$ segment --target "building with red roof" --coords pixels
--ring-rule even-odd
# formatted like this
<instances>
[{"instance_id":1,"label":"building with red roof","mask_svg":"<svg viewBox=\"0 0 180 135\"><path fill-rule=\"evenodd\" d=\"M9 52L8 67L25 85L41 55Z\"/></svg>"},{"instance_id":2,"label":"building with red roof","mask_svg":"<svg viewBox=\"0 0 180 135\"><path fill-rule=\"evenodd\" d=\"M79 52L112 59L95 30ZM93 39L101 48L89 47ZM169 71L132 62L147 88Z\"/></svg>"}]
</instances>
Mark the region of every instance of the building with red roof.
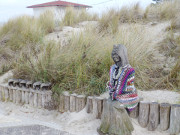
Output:
<instances>
[{"instance_id":1,"label":"building with red roof","mask_svg":"<svg viewBox=\"0 0 180 135\"><path fill-rule=\"evenodd\" d=\"M26 7L29 8L33 8L34 16L37 17L41 14L48 10L48 11L52 11L53 12L56 19L60 20L64 17L65 13L65 9L68 7L72 7L76 10L78 11L84 9L86 10L88 8L92 8L92 6L90 6L82 4L75 3L63 1L57 0L59 1L55 1L39 4Z\"/></svg>"}]
</instances>

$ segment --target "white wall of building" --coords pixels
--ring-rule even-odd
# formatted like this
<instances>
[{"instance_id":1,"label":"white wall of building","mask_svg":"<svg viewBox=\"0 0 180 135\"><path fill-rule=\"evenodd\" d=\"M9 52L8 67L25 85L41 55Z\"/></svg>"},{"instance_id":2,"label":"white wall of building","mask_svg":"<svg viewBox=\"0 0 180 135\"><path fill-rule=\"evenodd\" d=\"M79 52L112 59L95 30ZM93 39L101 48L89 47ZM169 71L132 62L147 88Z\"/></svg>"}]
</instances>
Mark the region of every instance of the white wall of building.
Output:
<instances>
[{"instance_id":1,"label":"white wall of building","mask_svg":"<svg viewBox=\"0 0 180 135\"><path fill-rule=\"evenodd\" d=\"M38 17L42 14L47 11L49 11L53 12L55 20L62 20L63 19L65 15L66 7L54 6L50 7L45 7L33 8L34 16L37 17ZM79 11L80 10L85 8L75 8L76 11Z\"/></svg>"}]
</instances>

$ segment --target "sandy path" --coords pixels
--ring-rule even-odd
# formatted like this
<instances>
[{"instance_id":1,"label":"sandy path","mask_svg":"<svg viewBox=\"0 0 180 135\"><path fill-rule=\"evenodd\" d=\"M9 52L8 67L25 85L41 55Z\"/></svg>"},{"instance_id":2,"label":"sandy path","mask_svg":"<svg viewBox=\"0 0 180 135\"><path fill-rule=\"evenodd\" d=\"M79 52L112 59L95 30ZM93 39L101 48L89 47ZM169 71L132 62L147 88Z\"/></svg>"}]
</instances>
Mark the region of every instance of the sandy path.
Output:
<instances>
[{"instance_id":1,"label":"sandy path","mask_svg":"<svg viewBox=\"0 0 180 135\"><path fill-rule=\"evenodd\" d=\"M17 126L24 125L22 126L36 124L42 125L61 130L62 131L66 131L72 134L79 135L98 135L97 130L96 132L97 126L98 128L100 124L100 120L95 118L93 115L89 114L86 113L85 109L78 113L71 113L67 112L62 114L56 111L49 111L44 109L40 109L34 108L28 105L24 105L22 106L11 103L0 102L0 127Z\"/></svg>"},{"instance_id":2,"label":"sandy path","mask_svg":"<svg viewBox=\"0 0 180 135\"><path fill-rule=\"evenodd\" d=\"M37 124L46 126L68 132L75 135L97 135L99 134L95 131L100 125L100 120L95 118L93 115L89 114L86 113L85 109L78 113L71 113L67 112L62 114L56 111L50 111L42 109L37 109L33 108L28 105L19 106L12 103L8 103L0 102L0 127L18 126L23 125L23 126L28 125ZM153 131L153 132L149 131L145 128L140 127L136 119L132 119L132 121L134 128L132 135L168 135L168 133L166 132Z\"/></svg>"}]
</instances>

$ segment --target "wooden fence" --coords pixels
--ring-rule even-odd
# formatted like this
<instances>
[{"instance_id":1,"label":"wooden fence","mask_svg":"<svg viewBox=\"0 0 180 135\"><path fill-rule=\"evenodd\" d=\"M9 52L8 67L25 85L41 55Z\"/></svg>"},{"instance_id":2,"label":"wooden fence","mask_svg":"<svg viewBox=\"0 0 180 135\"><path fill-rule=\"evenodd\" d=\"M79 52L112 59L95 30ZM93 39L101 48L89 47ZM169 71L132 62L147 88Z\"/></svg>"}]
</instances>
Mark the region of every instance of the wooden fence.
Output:
<instances>
[{"instance_id":1,"label":"wooden fence","mask_svg":"<svg viewBox=\"0 0 180 135\"><path fill-rule=\"evenodd\" d=\"M78 112L85 108L86 108L87 113L92 113L97 119L101 119L101 115L103 110L103 102L107 100L100 97L89 96L87 97L83 95L65 93L58 97L58 101L54 100L52 93L50 90L35 90L32 88L28 88L24 87L20 88L17 86L0 85L0 101L7 102L12 102L16 104L28 104L34 107L40 108L51 109L58 109L58 111L62 113L67 111L74 112ZM167 131L171 134L176 134L180 133L180 105L176 104L160 103L162 104L160 104L156 102L148 102L140 101L136 109L129 113L129 116L133 118L137 118L140 125L140 126L144 128L146 127L150 131L158 130L163 131L169 130ZM57 107L52 107L55 106Z\"/></svg>"}]
</instances>

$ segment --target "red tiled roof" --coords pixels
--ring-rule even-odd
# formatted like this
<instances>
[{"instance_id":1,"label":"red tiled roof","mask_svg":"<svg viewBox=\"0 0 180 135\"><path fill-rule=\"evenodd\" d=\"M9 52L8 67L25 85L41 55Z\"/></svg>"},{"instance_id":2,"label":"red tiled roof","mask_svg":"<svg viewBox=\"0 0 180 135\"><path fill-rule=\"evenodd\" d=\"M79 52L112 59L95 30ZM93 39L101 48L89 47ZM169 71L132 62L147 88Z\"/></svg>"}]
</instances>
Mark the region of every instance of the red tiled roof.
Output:
<instances>
[{"instance_id":1,"label":"red tiled roof","mask_svg":"<svg viewBox=\"0 0 180 135\"><path fill-rule=\"evenodd\" d=\"M91 6L81 4L69 2L63 1L52 1L54 2L49 2L35 5L29 6L26 8L35 8L44 7L57 6L61 6L65 7L70 6L77 7L92 8Z\"/></svg>"}]
</instances>

